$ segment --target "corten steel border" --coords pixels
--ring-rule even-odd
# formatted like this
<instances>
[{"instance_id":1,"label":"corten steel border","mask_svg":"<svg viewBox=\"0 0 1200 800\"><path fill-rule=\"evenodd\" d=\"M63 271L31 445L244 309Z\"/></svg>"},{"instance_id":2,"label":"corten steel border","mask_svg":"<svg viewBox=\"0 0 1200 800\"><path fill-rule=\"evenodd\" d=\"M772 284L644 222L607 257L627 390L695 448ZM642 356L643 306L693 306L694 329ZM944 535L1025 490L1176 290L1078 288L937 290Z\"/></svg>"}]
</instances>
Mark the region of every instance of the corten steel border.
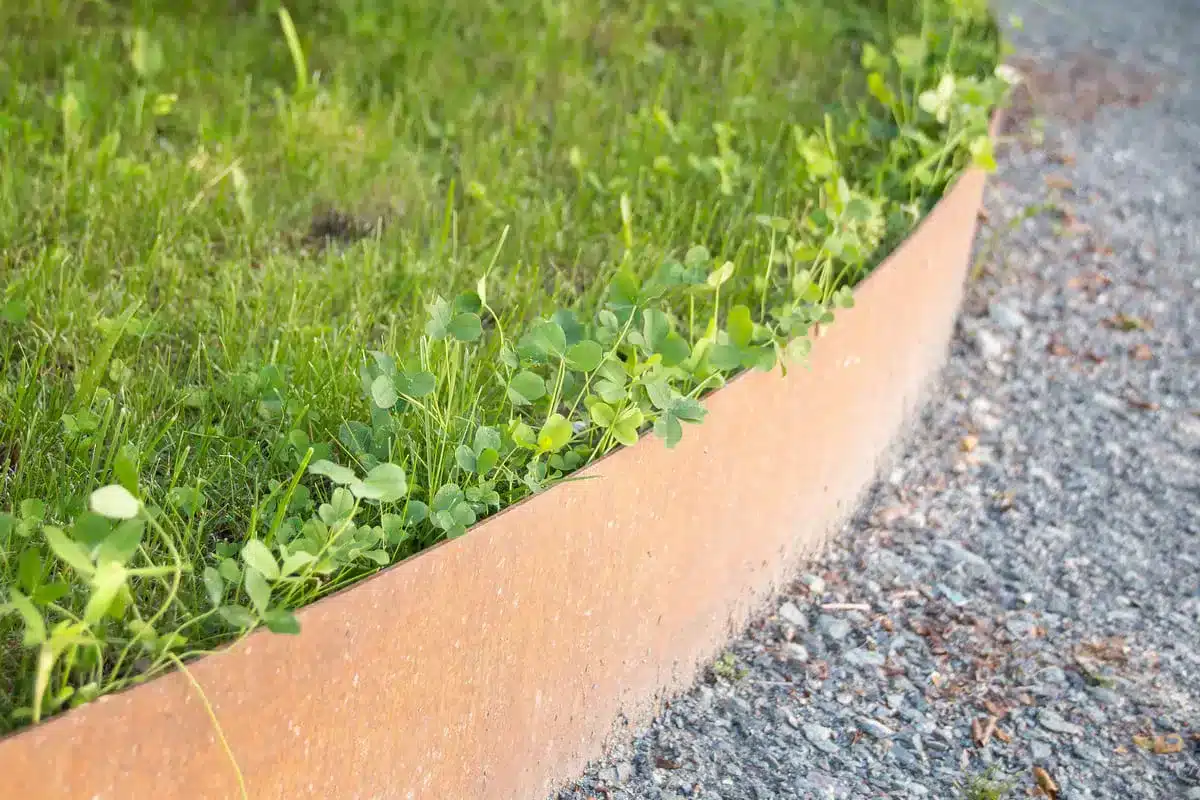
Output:
<instances>
[{"instance_id":1,"label":"corten steel border","mask_svg":"<svg viewBox=\"0 0 1200 800\"><path fill-rule=\"evenodd\" d=\"M848 513L942 363L958 307L985 175L969 170L910 237L856 292L856 308L841 313L815 345L809 368L745 374L707 398L708 418L671 451L652 436L583 470L586 480L563 483L479 524L467 536L432 549L301 611L302 633L293 637L257 632L237 646L189 665L221 723L253 798L540 798L600 754L618 719L647 722L662 696L687 688L698 669ZM232 770L202 703L183 674L174 673L81 707L0 742L0 797L27 800L71 798L225 800L239 796Z\"/></svg>"}]
</instances>

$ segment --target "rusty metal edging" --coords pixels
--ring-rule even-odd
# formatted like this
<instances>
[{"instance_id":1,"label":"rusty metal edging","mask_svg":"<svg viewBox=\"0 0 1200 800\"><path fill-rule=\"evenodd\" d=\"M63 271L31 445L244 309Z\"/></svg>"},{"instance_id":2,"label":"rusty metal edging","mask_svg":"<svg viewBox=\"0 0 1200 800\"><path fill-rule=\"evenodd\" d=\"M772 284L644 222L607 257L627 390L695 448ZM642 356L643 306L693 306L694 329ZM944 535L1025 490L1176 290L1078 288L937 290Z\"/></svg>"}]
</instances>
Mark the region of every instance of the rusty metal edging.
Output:
<instances>
[{"instance_id":1,"label":"rusty metal edging","mask_svg":"<svg viewBox=\"0 0 1200 800\"><path fill-rule=\"evenodd\" d=\"M975 169L964 174L914 233L856 292L856 301L815 345L809 369L746 374L708 397L709 417L670 452L650 437L583 470L591 480L564 483L485 521L463 538L434 548L301 611L302 634L293 637L258 632L239 645L189 666L215 710L253 798L540 798L599 754L619 718L637 724L651 719L658 699L689 686L698 669L847 514L942 362L958 307L985 177ZM226 800L239 796L234 776L204 706L184 675L176 673L91 703L0 741L0 798Z\"/></svg>"}]
</instances>

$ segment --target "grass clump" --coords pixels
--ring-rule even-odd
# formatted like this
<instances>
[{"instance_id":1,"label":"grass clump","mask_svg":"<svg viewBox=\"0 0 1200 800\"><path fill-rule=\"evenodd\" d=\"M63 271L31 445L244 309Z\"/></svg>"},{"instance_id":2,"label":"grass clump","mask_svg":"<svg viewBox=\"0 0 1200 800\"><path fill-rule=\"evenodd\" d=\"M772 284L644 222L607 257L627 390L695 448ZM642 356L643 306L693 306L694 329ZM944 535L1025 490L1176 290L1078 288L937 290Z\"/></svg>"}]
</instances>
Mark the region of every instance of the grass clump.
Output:
<instances>
[{"instance_id":1,"label":"grass clump","mask_svg":"<svg viewBox=\"0 0 1200 800\"><path fill-rule=\"evenodd\" d=\"M998 777L995 768L989 768L987 771L973 775L967 780L966 784L959 787L965 800L1003 800L1015 790L1017 783L1009 778Z\"/></svg>"},{"instance_id":2,"label":"grass clump","mask_svg":"<svg viewBox=\"0 0 1200 800\"><path fill-rule=\"evenodd\" d=\"M1001 96L995 27L973 0L846 0L540 3L467 0L307 0L286 10L263 1L174 11L167 4L36 0L0 7L7 54L0 66L0 451L0 731L147 678L260 626L295 631L294 609L446 538L650 430L672 445L705 414L700 398L738 371L804 359L810 330L853 302L851 288L922 217L966 164L991 164L988 115Z\"/></svg>"}]
</instances>

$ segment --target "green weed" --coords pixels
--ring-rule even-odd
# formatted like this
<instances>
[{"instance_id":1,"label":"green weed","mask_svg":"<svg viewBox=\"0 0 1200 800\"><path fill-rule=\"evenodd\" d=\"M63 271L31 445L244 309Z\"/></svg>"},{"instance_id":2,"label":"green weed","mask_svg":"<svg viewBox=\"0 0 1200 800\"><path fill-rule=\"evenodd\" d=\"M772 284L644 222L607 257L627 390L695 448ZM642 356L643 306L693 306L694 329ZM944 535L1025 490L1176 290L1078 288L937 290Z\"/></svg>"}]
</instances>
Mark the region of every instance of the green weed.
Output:
<instances>
[{"instance_id":1,"label":"green weed","mask_svg":"<svg viewBox=\"0 0 1200 800\"><path fill-rule=\"evenodd\" d=\"M733 653L725 652L715 660L711 667L712 674L716 677L735 684L748 674L748 669L739 665Z\"/></svg>"},{"instance_id":2,"label":"green weed","mask_svg":"<svg viewBox=\"0 0 1200 800\"><path fill-rule=\"evenodd\" d=\"M984 773L974 775L970 777L965 785L960 787L965 800L1002 800L1010 794L1016 787L1017 783L1009 779L1001 779L996 777L996 772L994 768L990 768Z\"/></svg>"}]
</instances>

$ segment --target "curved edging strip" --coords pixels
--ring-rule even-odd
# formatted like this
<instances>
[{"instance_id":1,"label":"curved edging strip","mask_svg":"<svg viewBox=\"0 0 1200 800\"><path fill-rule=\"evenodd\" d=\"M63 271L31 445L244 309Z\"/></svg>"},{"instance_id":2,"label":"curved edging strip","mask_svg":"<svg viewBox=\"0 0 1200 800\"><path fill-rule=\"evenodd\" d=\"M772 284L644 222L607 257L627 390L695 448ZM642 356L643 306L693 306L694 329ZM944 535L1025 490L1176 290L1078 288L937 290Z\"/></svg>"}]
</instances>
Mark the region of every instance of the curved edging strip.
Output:
<instances>
[{"instance_id":1,"label":"curved edging strip","mask_svg":"<svg viewBox=\"0 0 1200 800\"><path fill-rule=\"evenodd\" d=\"M942 363L958 307L984 182L981 171L966 172L909 239L856 292L856 308L843 312L813 349L810 369L745 374L708 398L709 416L670 452L652 437L584 469L578 481L563 483L482 523L467 536L428 551L302 611L298 638L258 632L239 645L189 666L220 721L253 798L539 798L598 754L619 715L638 723L650 719L657 697L686 688L698 668L848 512ZM237 798L239 787L203 703L184 675L177 673L99 700L0 742L0 795L17 799Z\"/></svg>"}]
</instances>

